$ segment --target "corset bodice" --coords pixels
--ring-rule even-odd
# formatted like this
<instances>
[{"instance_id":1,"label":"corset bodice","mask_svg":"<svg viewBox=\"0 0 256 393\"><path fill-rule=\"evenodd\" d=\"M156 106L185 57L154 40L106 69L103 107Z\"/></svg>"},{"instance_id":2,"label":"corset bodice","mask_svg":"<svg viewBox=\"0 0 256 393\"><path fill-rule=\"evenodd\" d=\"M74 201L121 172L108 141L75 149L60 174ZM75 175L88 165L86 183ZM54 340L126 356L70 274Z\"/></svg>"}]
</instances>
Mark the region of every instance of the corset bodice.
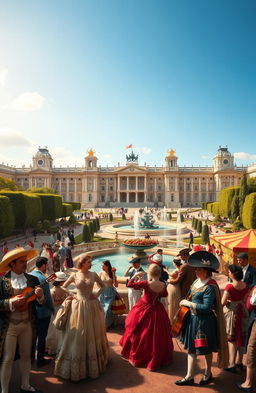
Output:
<instances>
[{"instance_id":1,"label":"corset bodice","mask_svg":"<svg viewBox=\"0 0 256 393\"><path fill-rule=\"evenodd\" d=\"M79 272L75 274L74 281L77 291L77 295L76 295L78 299L89 299L92 294L93 288L95 281L95 276L93 272L88 272L87 276L80 272Z\"/></svg>"}]
</instances>

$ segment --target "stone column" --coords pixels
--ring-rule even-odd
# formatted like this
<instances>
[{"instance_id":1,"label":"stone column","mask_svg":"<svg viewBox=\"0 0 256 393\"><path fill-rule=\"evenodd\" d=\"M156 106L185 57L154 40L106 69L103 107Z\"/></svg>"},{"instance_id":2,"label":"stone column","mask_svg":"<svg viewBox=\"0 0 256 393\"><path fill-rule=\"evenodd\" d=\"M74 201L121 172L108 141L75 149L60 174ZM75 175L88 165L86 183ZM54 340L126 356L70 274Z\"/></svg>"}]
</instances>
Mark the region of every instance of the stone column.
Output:
<instances>
[{"instance_id":1,"label":"stone column","mask_svg":"<svg viewBox=\"0 0 256 393\"><path fill-rule=\"evenodd\" d=\"M192 175L191 180L191 193L190 191L191 198L190 203L193 207L194 203L194 179Z\"/></svg>"},{"instance_id":2,"label":"stone column","mask_svg":"<svg viewBox=\"0 0 256 393\"><path fill-rule=\"evenodd\" d=\"M157 177L155 177L154 180L154 201L158 202L157 201L158 199L157 198Z\"/></svg>"},{"instance_id":3,"label":"stone column","mask_svg":"<svg viewBox=\"0 0 256 393\"><path fill-rule=\"evenodd\" d=\"M66 178L67 180L67 189L66 190L67 200L70 200L69 195L69 184L70 178Z\"/></svg>"},{"instance_id":4,"label":"stone column","mask_svg":"<svg viewBox=\"0 0 256 393\"><path fill-rule=\"evenodd\" d=\"M118 174L117 179L117 202L121 203L120 202L120 177Z\"/></svg>"},{"instance_id":5,"label":"stone column","mask_svg":"<svg viewBox=\"0 0 256 393\"><path fill-rule=\"evenodd\" d=\"M187 202L186 201L186 178L184 178L183 181L183 190L184 188L183 195L184 193L183 200L183 205L185 206Z\"/></svg>"}]
</instances>

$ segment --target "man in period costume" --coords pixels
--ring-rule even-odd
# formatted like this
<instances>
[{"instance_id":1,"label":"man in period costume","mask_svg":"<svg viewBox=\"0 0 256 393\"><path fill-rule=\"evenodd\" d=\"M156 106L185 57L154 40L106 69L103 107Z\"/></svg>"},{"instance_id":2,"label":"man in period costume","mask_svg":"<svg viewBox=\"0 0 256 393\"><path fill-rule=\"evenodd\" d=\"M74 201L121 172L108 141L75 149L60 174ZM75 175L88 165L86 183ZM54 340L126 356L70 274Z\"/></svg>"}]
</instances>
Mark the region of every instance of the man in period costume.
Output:
<instances>
[{"instance_id":1,"label":"man in period costume","mask_svg":"<svg viewBox=\"0 0 256 393\"><path fill-rule=\"evenodd\" d=\"M237 260L238 264L243 270L243 281L247 283L251 289L255 284L256 286L256 268L249 264L248 259L248 254L244 252L242 252L237 255Z\"/></svg>"},{"instance_id":2,"label":"man in period costume","mask_svg":"<svg viewBox=\"0 0 256 393\"><path fill-rule=\"evenodd\" d=\"M184 299L186 296L190 288L191 284L195 281L196 277L195 270L190 266L189 266L187 262L189 258L189 254L191 250L192 249L186 248L181 250L177 256L181 258L182 262L182 264L179 270L176 278L173 278L169 279L169 284L179 285L181 294L181 298Z\"/></svg>"},{"instance_id":3,"label":"man in period costume","mask_svg":"<svg viewBox=\"0 0 256 393\"><path fill-rule=\"evenodd\" d=\"M129 268L128 268L123 276L128 277L127 283L137 272L144 272L145 274L145 278L143 277L142 279L146 279L147 275L146 273L141 266L141 259L137 257L133 257L129 262L131 264ZM132 308L142 295L142 290L136 290L132 288L128 288L128 294L129 310L133 309Z\"/></svg>"},{"instance_id":4,"label":"man in period costume","mask_svg":"<svg viewBox=\"0 0 256 393\"><path fill-rule=\"evenodd\" d=\"M35 306L36 302L43 303L44 300L43 291L39 286L39 282L37 278L26 273L27 261L38 254L37 250L33 249L26 249L19 247L5 254L0 264L0 273L7 272L5 275L0 277L0 349L1 367L0 371L1 389L1 393L8 393L13 361L15 358L17 346L20 360L21 382L21 393L35 392L40 393L40 391L29 385L29 376L31 365L31 354L33 354L33 343L35 336L36 313ZM25 296L20 294L27 288L34 288L36 300L29 302L26 308L26 300ZM24 311L18 311L23 306Z\"/></svg>"},{"instance_id":5,"label":"man in period costume","mask_svg":"<svg viewBox=\"0 0 256 393\"><path fill-rule=\"evenodd\" d=\"M37 320L37 366L40 367L48 364L52 361L49 359L45 359L45 344L49 326L50 322L51 316L54 312L54 307L48 282L46 282L46 278L47 278L45 274L47 270L48 263L48 259L44 257L39 256L36 261L36 268L30 273L38 279L41 284L44 283L42 287L44 294L45 300L44 305L36 304Z\"/></svg>"}]
</instances>

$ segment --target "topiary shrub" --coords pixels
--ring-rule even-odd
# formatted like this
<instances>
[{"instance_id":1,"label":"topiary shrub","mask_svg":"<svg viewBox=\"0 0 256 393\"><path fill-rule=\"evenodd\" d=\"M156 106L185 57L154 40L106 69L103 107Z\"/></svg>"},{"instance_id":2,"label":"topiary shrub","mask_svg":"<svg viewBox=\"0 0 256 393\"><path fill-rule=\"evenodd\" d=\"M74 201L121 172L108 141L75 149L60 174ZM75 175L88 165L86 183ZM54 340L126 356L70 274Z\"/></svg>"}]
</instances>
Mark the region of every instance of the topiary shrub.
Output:
<instances>
[{"instance_id":1,"label":"topiary shrub","mask_svg":"<svg viewBox=\"0 0 256 393\"><path fill-rule=\"evenodd\" d=\"M109 215L109 221L113 222L111 221L113 221L113 216L111 212Z\"/></svg>"},{"instance_id":2,"label":"topiary shrub","mask_svg":"<svg viewBox=\"0 0 256 393\"><path fill-rule=\"evenodd\" d=\"M242 223L245 228L250 229L255 229L256 227L256 193L252 193L248 195L247 195L244 202L242 212Z\"/></svg>"},{"instance_id":3,"label":"topiary shrub","mask_svg":"<svg viewBox=\"0 0 256 393\"><path fill-rule=\"evenodd\" d=\"M126 216L124 212L122 215L122 220L126 220Z\"/></svg>"},{"instance_id":4,"label":"topiary shrub","mask_svg":"<svg viewBox=\"0 0 256 393\"><path fill-rule=\"evenodd\" d=\"M62 197L58 195L42 193L43 194L35 194L40 197L42 205L42 219L47 219L51 221L52 221L58 218L61 218L63 213L62 202Z\"/></svg>"},{"instance_id":5,"label":"topiary shrub","mask_svg":"<svg viewBox=\"0 0 256 393\"><path fill-rule=\"evenodd\" d=\"M89 226L86 224L84 224L83 227L82 237L84 242L91 242L92 240L92 236Z\"/></svg>"},{"instance_id":6,"label":"topiary shrub","mask_svg":"<svg viewBox=\"0 0 256 393\"><path fill-rule=\"evenodd\" d=\"M209 242L209 228L207 224L204 224L202 228L202 233L201 237L204 244L210 243Z\"/></svg>"},{"instance_id":7,"label":"topiary shrub","mask_svg":"<svg viewBox=\"0 0 256 393\"><path fill-rule=\"evenodd\" d=\"M200 220L198 220L197 227L196 229L199 234L203 233L202 232L202 221Z\"/></svg>"},{"instance_id":8,"label":"topiary shrub","mask_svg":"<svg viewBox=\"0 0 256 393\"><path fill-rule=\"evenodd\" d=\"M235 186L233 187L229 187L222 189L219 195L219 214L224 217L228 217L231 218L231 206L232 200L234 196L239 194L240 186Z\"/></svg>"},{"instance_id":9,"label":"topiary shrub","mask_svg":"<svg viewBox=\"0 0 256 393\"><path fill-rule=\"evenodd\" d=\"M10 200L7 196L0 195L0 237L2 238L10 235L13 233L15 226L15 222L14 215L12 207Z\"/></svg>"},{"instance_id":10,"label":"topiary shrub","mask_svg":"<svg viewBox=\"0 0 256 393\"><path fill-rule=\"evenodd\" d=\"M62 217L70 217L73 211L73 206L71 204L67 203L62 203Z\"/></svg>"}]
</instances>

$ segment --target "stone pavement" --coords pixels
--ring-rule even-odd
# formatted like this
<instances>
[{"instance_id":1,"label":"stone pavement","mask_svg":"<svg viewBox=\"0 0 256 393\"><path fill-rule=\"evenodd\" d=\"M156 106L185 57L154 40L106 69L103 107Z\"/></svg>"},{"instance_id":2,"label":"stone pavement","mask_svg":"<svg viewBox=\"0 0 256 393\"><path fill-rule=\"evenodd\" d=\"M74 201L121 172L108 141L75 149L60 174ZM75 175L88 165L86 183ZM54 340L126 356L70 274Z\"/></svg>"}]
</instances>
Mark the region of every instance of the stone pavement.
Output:
<instances>
[{"instance_id":1,"label":"stone pavement","mask_svg":"<svg viewBox=\"0 0 256 393\"><path fill-rule=\"evenodd\" d=\"M183 349L182 345L174 338L174 344L175 348L173 362L171 365L161 368L159 371L151 372L145 369L139 369L132 366L120 356L120 347L118 343L123 331L123 326L117 326L107 333L110 346L110 361L105 372L97 379L93 380L89 379L78 382L65 381L59 378L53 377L54 360L49 366L38 369L33 365L31 377L31 384L42 390L43 393L62 393L66 392L71 393L113 393L121 391L123 393L195 393L200 391L202 393L210 392L231 393L239 392L235 385L236 382L240 383L244 377L240 374L234 375L216 368L216 355L214 356L213 373L214 378L210 385L203 387L198 385L203 369L204 362L202 357L198 358L197 374L195 380L196 386L175 386L174 382L185 375L186 365L186 353ZM16 361L15 363L9 393L19 393L19 373Z\"/></svg>"}]
</instances>

